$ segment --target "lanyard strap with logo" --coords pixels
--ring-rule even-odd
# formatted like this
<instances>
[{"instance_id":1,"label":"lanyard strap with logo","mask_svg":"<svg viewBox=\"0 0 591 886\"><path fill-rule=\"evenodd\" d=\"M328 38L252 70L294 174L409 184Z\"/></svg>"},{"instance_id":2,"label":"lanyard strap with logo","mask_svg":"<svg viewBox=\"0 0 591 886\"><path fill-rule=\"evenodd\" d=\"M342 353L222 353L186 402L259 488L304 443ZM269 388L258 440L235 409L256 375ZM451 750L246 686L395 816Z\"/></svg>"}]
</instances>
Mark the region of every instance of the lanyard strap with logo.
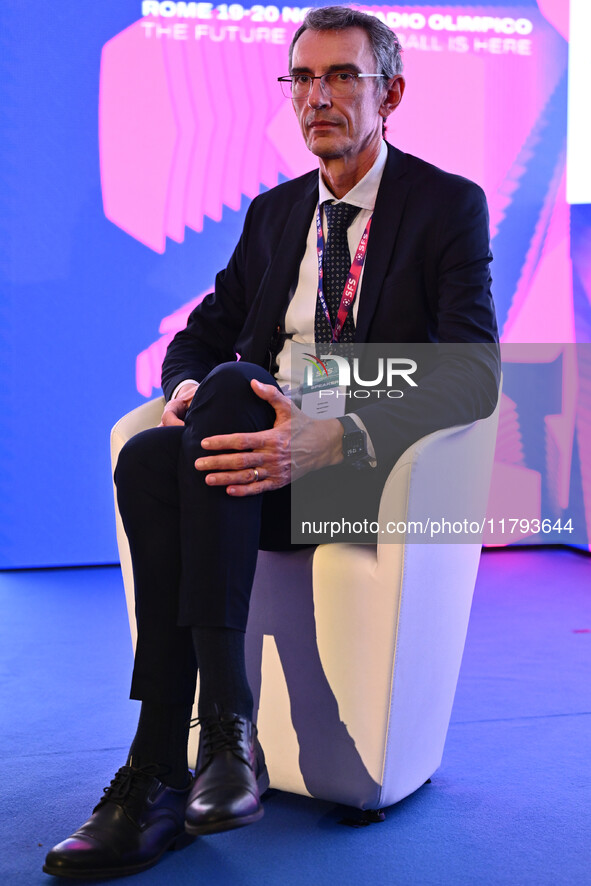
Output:
<instances>
[{"instance_id":1,"label":"lanyard strap with logo","mask_svg":"<svg viewBox=\"0 0 591 886\"><path fill-rule=\"evenodd\" d=\"M332 332L332 342L338 343L348 314L355 299L365 258L370 228L373 215L369 218L353 259L347 278L338 311L336 321L333 327L323 288L323 268L324 238L321 218L320 207L318 207L316 219L317 235L318 279L318 297L322 310Z\"/></svg>"},{"instance_id":2,"label":"lanyard strap with logo","mask_svg":"<svg viewBox=\"0 0 591 886\"><path fill-rule=\"evenodd\" d=\"M339 370L335 361L330 361L325 365L313 354L303 353L304 361L317 367L317 372L310 372L312 367L308 366L308 379L303 379L301 407L303 413L313 418L335 418L345 414L346 388L339 386ZM367 244L372 217L369 218L349 270L334 327L331 320L323 289L323 269L322 264L324 249L324 239L319 206L316 218L317 230L318 276L318 301L331 330L333 343L338 343L347 317L355 299L365 259Z\"/></svg>"}]
</instances>

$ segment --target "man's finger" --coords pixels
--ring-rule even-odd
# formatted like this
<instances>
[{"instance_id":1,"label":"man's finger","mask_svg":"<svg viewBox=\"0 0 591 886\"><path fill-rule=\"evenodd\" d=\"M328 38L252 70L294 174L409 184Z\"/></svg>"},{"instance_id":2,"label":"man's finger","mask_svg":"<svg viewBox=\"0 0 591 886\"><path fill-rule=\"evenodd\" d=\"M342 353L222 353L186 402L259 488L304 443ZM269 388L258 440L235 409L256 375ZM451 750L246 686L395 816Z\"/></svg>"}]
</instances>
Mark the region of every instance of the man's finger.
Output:
<instances>
[{"instance_id":1,"label":"man's finger","mask_svg":"<svg viewBox=\"0 0 591 886\"><path fill-rule=\"evenodd\" d=\"M271 480L263 480L265 481L256 482L243 485L231 485L227 487L226 492L233 497L243 497L255 495L278 488L280 487Z\"/></svg>"},{"instance_id":2,"label":"man's finger","mask_svg":"<svg viewBox=\"0 0 591 886\"><path fill-rule=\"evenodd\" d=\"M251 485L257 481L253 468L249 468L241 471L221 472L222 471L205 475L205 482L210 486L224 486L247 485Z\"/></svg>"},{"instance_id":3,"label":"man's finger","mask_svg":"<svg viewBox=\"0 0 591 886\"><path fill-rule=\"evenodd\" d=\"M256 395L272 405L277 410L282 409L290 411L291 407L290 401L275 385L265 384L253 379L251 382L251 386Z\"/></svg>"},{"instance_id":4,"label":"man's finger","mask_svg":"<svg viewBox=\"0 0 591 886\"><path fill-rule=\"evenodd\" d=\"M263 448L268 431L262 431L250 433L241 433L222 435L217 435L205 438L201 442L202 447L206 449L217 450L233 450L237 451L252 450Z\"/></svg>"},{"instance_id":5,"label":"man's finger","mask_svg":"<svg viewBox=\"0 0 591 886\"><path fill-rule=\"evenodd\" d=\"M260 467L264 463L264 458L262 454L256 454L249 451L242 453L236 453L203 457L199 457L195 462L195 469L202 471L237 470L252 469Z\"/></svg>"},{"instance_id":6,"label":"man's finger","mask_svg":"<svg viewBox=\"0 0 591 886\"><path fill-rule=\"evenodd\" d=\"M161 421L159 426L175 426L179 425L184 426L185 422L178 417L174 412L170 411L165 411L162 416Z\"/></svg>"}]
</instances>

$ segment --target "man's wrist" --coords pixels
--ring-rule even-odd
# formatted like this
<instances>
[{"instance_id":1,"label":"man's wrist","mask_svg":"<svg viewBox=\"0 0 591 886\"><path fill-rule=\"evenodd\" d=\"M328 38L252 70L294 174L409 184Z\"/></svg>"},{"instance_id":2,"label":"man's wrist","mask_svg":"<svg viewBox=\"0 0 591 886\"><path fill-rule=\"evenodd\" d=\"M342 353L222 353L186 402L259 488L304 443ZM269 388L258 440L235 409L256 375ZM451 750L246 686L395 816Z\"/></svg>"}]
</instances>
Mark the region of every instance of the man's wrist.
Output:
<instances>
[{"instance_id":1,"label":"man's wrist","mask_svg":"<svg viewBox=\"0 0 591 886\"><path fill-rule=\"evenodd\" d=\"M323 448L324 456L322 462L318 467L323 467L332 466L341 463L343 459L342 441L343 435L343 427L337 419L321 419L320 422L324 435L324 444Z\"/></svg>"},{"instance_id":2,"label":"man's wrist","mask_svg":"<svg viewBox=\"0 0 591 886\"><path fill-rule=\"evenodd\" d=\"M173 391L170 399L183 399L184 395L183 394L184 389L187 388L186 394L190 393L191 399L200 383L193 379L185 379L178 384Z\"/></svg>"}]
</instances>

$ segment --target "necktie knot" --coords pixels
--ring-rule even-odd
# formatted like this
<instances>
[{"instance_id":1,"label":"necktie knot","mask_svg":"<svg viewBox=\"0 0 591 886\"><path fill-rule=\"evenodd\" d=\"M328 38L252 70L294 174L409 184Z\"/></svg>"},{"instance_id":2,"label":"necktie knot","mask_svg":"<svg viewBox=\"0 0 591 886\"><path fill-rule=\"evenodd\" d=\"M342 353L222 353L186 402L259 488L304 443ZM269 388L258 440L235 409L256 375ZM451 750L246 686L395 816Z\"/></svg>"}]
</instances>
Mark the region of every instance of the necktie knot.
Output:
<instances>
[{"instance_id":1,"label":"necktie knot","mask_svg":"<svg viewBox=\"0 0 591 886\"><path fill-rule=\"evenodd\" d=\"M360 208L346 203L339 203L335 204L328 201L324 203L324 208L329 235L338 230L346 231L360 210Z\"/></svg>"}]
</instances>

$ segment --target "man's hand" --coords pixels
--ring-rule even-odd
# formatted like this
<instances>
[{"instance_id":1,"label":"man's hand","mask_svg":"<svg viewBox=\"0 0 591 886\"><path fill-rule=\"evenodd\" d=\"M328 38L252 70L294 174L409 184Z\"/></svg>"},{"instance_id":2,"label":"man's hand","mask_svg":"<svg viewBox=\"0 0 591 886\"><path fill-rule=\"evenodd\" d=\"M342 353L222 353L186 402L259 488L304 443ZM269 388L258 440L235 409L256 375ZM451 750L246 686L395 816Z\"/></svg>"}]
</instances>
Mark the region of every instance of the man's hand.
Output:
<instances>
[{"instance_id":1,"label":"man's hand","mask_svg":"<svg viewBox=\"0 0 591 886\"><path fill-rule=\"evenodd\" d=\"M198 386L194 384L186 384L181 387L177 394L177 397L167 402L164 408L159 427L184 425L184 418L190 406Z\"/></svg>"},{"instance_id":2,"label":"man's hand","mask_svg":"<svg viewBox=\"0 0 591 886\"><path fill-rule=\"evenodd\" d=\"M256 395L269 403L275 411L276 417L273 428L265 431L213 436L202 440L202 447L212 451L212 455L196 459L195 468L206 473L205 482L212 486L226 486L228 494L241 497L280 488L309 472L342 461L342 425L336 419L317 420L307 417L298 409L276 387L253 380L251 386ZM214 455L214 450L234 450L226 454Z\"/></svg>"}]
</instances>

